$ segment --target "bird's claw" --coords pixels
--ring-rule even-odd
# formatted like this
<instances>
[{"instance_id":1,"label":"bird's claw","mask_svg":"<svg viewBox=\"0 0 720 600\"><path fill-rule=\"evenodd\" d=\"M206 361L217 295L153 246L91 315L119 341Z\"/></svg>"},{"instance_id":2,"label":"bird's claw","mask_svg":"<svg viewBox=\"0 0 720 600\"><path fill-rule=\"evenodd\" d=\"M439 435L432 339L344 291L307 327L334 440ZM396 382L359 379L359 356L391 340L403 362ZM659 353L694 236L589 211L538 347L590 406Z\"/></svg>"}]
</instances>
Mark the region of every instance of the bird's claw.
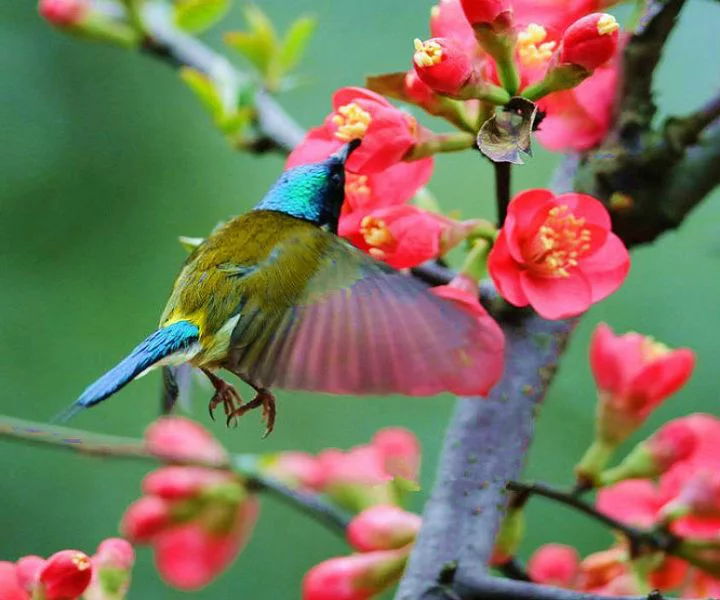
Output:
<instances>
[{"instance_id":1,"label":"bird's claw","mask_svg":"<svg viewBox=\"0 0 720 600\"><path fill-rule=\"evenodd\" d=\"M243 405L242 398L232 385L218 378L216 381L211 380L215 386L216 391L208 406L209 414L212 420L215 421L214 413L217 407L222 403L224 412L227 417L227 423L229 427L233 416L237 408Z\"/></svg>"},{"instance_id":2,"label":"bird's claw","mask_svg":"<svg viewBox=\"0 0 720 600\"><path fill-rule=\"evenodd\" d=\"M259 389L254 399L251 401L236 407L233 412L227 415L228 427L233 419L238 419L248 411L262 406L262 415L266 425L265 431L263 435L263 439L267 437L273 430L276 416L276 408L274 396L267 390L263 389Z\"/></svg>"}]
</instances>

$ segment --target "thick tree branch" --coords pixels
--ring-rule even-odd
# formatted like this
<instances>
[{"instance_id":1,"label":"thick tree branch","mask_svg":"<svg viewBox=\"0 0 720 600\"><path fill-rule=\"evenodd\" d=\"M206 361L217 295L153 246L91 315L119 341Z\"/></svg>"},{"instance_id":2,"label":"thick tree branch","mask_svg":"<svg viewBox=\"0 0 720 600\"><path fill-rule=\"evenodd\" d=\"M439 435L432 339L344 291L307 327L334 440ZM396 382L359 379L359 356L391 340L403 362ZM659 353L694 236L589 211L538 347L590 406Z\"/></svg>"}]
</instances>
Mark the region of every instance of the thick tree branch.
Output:
<instances>
[{"instance_id":1,"label":"thick tree branch","mask_svg":"<svg viewBox=\"0 0 720 600\"><path fill-rule=\"evenodd\" d=\"M198 466L215 469L231 470L242 476L246 484L250 489L273 496L318 521L343 537L349 521L348 515L327 502L318 495L295 490L278 481L259 472L256 467L259 458L252 455L236 455L225 461L194 460L183 457L176 460L166 456L160 457L150 452L142 440L95 433L60 427L49 428L44 424L6 417L0 417L0 438L7 438L29 444L64 449L75 453L112 459L140 461L158 464L178 464Z\"/></svg>"},{"instance_id":2,"label":"thick tree branch","mask_svg":"<svg viewBox=\"0 0 720 600\"><path fill-rule=\"evenodd\" d=\"M434 587L445 565L457 563L457 577L464 579L478 577L484 572L491 555L494 539L506 504L506 481L516 478L524 466L525 455L532 438L535 411L555 370L557 361L574 326L575 321L547 321L523 311L510 311L502 321L506 339L506 365L504 377L488 398L460 398L449 427L438 468L437 479L423 516L423 526L396 598L403 600L417 600Z\"/></svg>"}]
</instances>

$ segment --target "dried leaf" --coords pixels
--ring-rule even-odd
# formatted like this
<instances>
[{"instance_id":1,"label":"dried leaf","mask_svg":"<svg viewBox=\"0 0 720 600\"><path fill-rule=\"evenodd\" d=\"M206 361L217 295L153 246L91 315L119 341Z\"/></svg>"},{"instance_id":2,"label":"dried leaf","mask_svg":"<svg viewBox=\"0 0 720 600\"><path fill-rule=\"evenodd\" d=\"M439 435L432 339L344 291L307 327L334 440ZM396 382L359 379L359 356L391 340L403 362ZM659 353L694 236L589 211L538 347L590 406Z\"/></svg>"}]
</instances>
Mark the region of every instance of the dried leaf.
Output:
<instances>
[{"instance_id":1,"label":"dried leaf","mask_svg":"<svg viewBox=\"0 0 720 600\"><path fill-rule=\"evenodd\" d=\"M398 100L407 102L411 102L405 91L405 84L406 72L397 72L366 77L366 87L371 90L384 96Z\"/></svg>"},{"instance_id":2,"label":"dried leaf","mask_svg":"<svg viewBox=\"0 0 720 600\"><path fill-rule=\"evenodd\" d=\"M477 136L477 144L482 153L495 162L509 162L515 164L524 164L523 155L532 156L531 141L531 134L537 111L537 106L532 102L523 98L515 97L502 109L484 123Z\"/></svg>"}]
</instances>

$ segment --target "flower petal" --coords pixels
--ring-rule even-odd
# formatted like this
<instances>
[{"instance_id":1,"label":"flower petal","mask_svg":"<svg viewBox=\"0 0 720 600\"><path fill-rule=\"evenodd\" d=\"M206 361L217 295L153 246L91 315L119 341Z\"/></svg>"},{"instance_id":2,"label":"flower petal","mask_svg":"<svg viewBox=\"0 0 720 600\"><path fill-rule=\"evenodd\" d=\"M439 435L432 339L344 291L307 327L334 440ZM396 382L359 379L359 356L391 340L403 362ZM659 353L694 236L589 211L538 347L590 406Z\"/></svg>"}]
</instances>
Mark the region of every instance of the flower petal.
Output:
<instances>
[{"instance_id":1,"label":"flower petal","mask_svg":"<svg viewBox=\"0 0 720 600\"><path fill-rule=\"evenodd\" d=\"M541 317L552 320L568 318L579 315L588 309L592 300L591 287L587 280L577 271L572 273L570 277L547 277L537 276L528 271L522 271L520 279L522 288L528 299L530 304Z\"/></svg>"}]
</instances>

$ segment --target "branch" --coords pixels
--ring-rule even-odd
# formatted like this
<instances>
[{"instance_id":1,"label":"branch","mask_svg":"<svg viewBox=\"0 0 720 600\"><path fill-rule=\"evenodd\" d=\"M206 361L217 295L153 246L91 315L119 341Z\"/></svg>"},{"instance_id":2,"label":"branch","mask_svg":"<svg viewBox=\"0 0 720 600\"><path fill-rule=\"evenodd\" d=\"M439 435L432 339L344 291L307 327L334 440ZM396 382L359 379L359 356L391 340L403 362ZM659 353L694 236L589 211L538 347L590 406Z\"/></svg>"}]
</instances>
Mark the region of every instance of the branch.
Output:
<instances>
[{"instance_id":1,"label":"branch","mask_svg":"<svg viewBox=\"0 0 720 600\"><path fill-rule=\"evenodd\" d=\"M187 66L199 71L217 83L225 102L231 105L237 104L239 91L249 82L248 76L237 70L227 58L213 50L195 38L174 27L169 5L156 3L147 3L144 13L145 25L151 36L142 47L145 52L173 67ZM255 150L260 151L275 149L288 153L303 139L304 131L266 91L260 89L255 95L256 125L262 137L255 141Z\"/></svg>"},{"instance_id":2,"label":"branch","mask_svg":"<svg viewBox=\"0 0 720 600\"><path fill-rule=\"evenodd\" d=\"M315 494L295 490L275 479L266 476L257 470L258 457L251 455L235 455L226 461L190 460L184 457L174 461L171 457L160 457L149 452L146 445L142 440L95 433L60 427L49 429L43 424L7 417L0 417L0 436L24 443L63 449L89 456L167 464L179 464L234 471L243 478L249 489L266 493L293 507L316 520L343 537L350 519L347 514L339 510Z\"/></svg>"},{"instance_id":3,"label":"branch","mask_svg":"<svg viewBox=\"0 0 720 600\"><path fill-rule=\"evenodd\" d=\"M505 506L507 480L516 478L524 466L524 458L532 438L535 408L545 394L556 364L576 321L547 321L526 312L513 311L505 314L502 324L506 338L506 365L504 377L488 398L461 398L447 432L434 487L423 515L423 525L396 598L400 600L416 600L435 586L444 566L456 562L458 578L467 579L483 573L490 558L494 540Z\"/></svg>"}]
</instances>

